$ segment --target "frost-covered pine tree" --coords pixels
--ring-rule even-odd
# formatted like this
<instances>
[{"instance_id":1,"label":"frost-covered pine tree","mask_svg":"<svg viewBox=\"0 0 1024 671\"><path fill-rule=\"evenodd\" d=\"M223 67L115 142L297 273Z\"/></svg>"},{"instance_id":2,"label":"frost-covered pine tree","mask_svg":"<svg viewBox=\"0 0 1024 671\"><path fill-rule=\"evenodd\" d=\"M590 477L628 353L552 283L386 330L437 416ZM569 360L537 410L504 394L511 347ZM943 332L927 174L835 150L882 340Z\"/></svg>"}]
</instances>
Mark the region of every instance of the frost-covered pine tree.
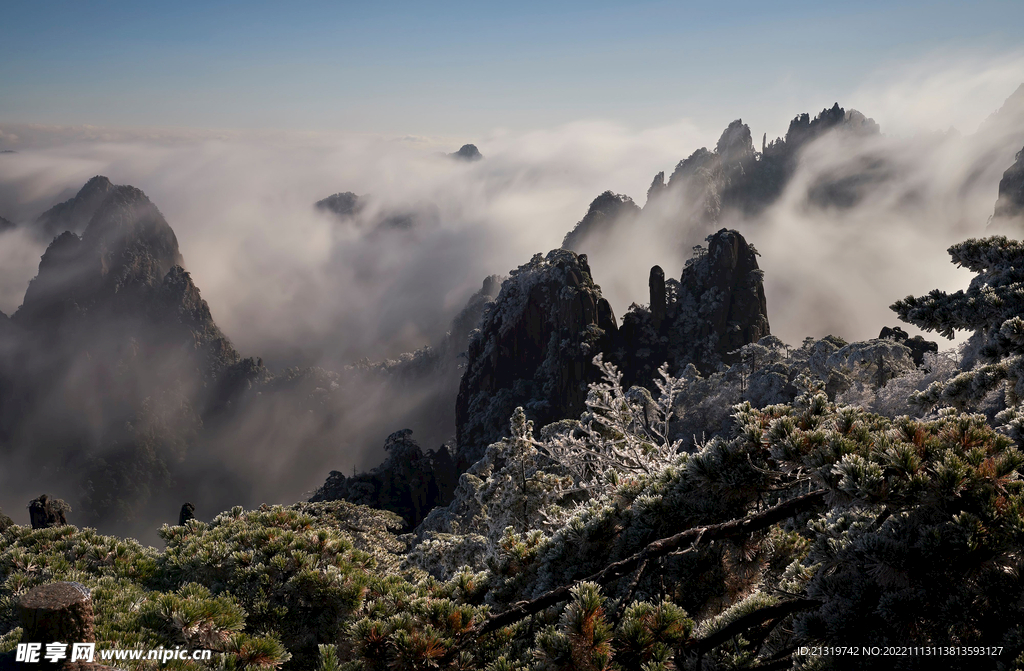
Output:
<instances>
[{"instance_id":1,"label":"frost-covered pine tree","mask_svg":"<svg viewBox=\"0 0 1024 671\"><path fill-rule=\"evenodd\" d=\"M1015 407L1024 396L1024 310L1024 243L1001 236L980 239L973 239L951 246L948 250L955 264L977 273L967 289L950 294L937 290L920 297L909 296L890 306L902 320L929 331L935 331L950 339L956 331L973 331L980 342L979 358L981 364L958 375L948 382L933 384L920 397L921 401L932 405L943 403L962 408L980 399L1006 382L1006 403Z\"/></svg>"}]
</instances>

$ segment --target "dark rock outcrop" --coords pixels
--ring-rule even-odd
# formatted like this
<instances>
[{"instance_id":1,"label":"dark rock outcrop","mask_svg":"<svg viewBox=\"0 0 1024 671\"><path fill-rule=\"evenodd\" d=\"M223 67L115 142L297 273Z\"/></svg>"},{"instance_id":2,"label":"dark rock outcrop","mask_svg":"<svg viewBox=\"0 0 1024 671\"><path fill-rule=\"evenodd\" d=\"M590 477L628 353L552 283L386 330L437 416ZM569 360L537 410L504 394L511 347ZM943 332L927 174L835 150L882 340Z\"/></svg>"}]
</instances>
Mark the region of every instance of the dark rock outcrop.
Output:
<instances>
[{"instance_id":1,"label":"dark rock outcrop","mask_svg":"<svg viewBox=\"0 0 1024 671\"><path fill-rule=\"evenodd\" d=\"M94 524L110 515L129 520L143 502L169 484L171 466L181 462L212 411L228 402L226 380L238 378L243 361L214 322L208 306L182 265L176 236L158 209L140 190L95 179L81 191L84 199L67 207L72 214L80 212L80 205L99 192L106 193L80 236L67 230L52 240L17 312L0 327L0 435L25 447L32 467L46 470L60 463L66 485L73 487L87 523Z\"/></svg>"},{"instance_id":2,"label":"dark rock outcrop","mask_svg":"<svg viewBox=\"0 0 1024 671\"><path fill-rule=\"evenodd\" d=\"M183 504L179 513L178 526L183 526L190 520L195 519L195 507L191 502L187 502Z\"/></svg>"},{"instance_id":3,"label":"dark rock outcrop","mask_svg":"<svg viewBox=\"0 0 1024 671\"><path fill-rule=\"evenodd\" d=\"M686 265L679 281L665 279L660 267L652 267L650 279L650 308L634 306L624 318L612 359L622 368L627 383L651 386L658 367L667 360L673 372L679 372L692 362L702 373L713 372L721 364L735 363L733 352L770 334L762 272L758 267L755 250L738 232L724 229L707 238L708 246L695 248L695 255Z\"/></svg>"},{"instance_id":4,"label":"dark rock outcrop","mask_svg":"<svg viewBox=\"0 0 1024 671\"><path fill-rule=\"evenodd\" d=\"M36 220L35 225L42 236L51 238L65 231L81 234L85 229L101 205L115 188L108 178L101 176L95 176L88 181L73 198L58 204L45 212Z\"/></svg>"},{"instance_id":5,"label":"dark rock outcrop","mask_svg":"<svg viewBox=\"0 0 1024 671\"><path fill-rule=\"evenodd\" d=\"M315 206L318 210L330 212L340 217L346 217L356 215L362 207L359 196L351 192L340 192L316 202Z\"/></svg>"},{"instance_id":6,"label":"dark rock outcrop","mask_svg":"<svg viewBox=\"0 0 1024 671\"><path fill-rule=\"evenodd\" d=\"M0 216L0 234L13 229L15 228L15 224L4 217Z\"/></svg>"},{"instance_id":7,"label":"dark rock outcrop","mask_svg":"<svg viewBox=\"0 0 1024 671\"><path fill-rule=\"evenodd\" d=\"M69 509L66 503L59 499L51 499L44 494L31 501L28 507L31 524L33 529L40 529L67 525L65 514Z\"/></svg>"},{"instance_id":8,"label":"dark rock outcrop","mask_svg":"<svg viewBox=\"0 0 1024 671\"><path fill-rule=\"evenodd\" d=\"M723 229L709 238L707 251L683 270L677 302L678 311L673 324L677 331L686 333L694 352L694 362L707 365L718 359L728 362L728 353L770 334L763 282L763 272L759 270L756 258L757 252L738 232Z\"/></svg>"},{"instance_id":9,"label":"dark rock outcrop","mask_svg":"<svg viewBox=\"0 0 1024 671\"><path fill-rule=\"evenodd\" d=\"M362 227L370 234L393 230L407 230L422 226L431 227L440 221L440 210L434 203L424 202L411 206L404 206L396 208L374 202L372 196L359 196L351 192L340 192L316 202L313 206L318 210L332 214L341 222ZM371 216L361 216L368 212Z\"/></svg>"},{"instance_id":10,"label":"dark rock outcrop","mask_svg":"<svg viewBox=\"0 0 1024 671\"><path fill-rule=\"evenodd\" d=\"M384 446L389 456L381 465L368 472L347 477L339 471L332 471L324 485L310 498L310 502L340 500L394 512L405 520L407 531L415 528L434 507L448 504L452 499L458 479L453 460L447 447L424 453L416 441L411 438L411 430L406 429L390 434Z\"/></svg>"},{"instance_id":11,"label":"dark rock outcrop","mask_svg":"<svg viewBox=\"0 0 1024 671\"><path fill-rule=\"evenodd\" d=\"M483 158L477 147L473 144L465 144L456 152L449 154L450 157L466 161L477 161Z\"/></svg>"},{"instance_id":12,"label":"dark rock outcrop","mask_svg":"<svg viewBox=\"0 0 1024 671\"><path fill-rule=\"evenodd\" d=\"M664 270L659 266L653 266L650 271L649 282L650 309L652 325L656 330L660 330L665 318L667 309L667 297Z\"/></svg>"},{"instance_id":13,"label":"dark rock outcrop","mask_svg":"<svg viewBox=\"0 0 1024 671\"><path fill-rule=\"evenodd\" d=\"M645 207L653 202L663 193L666 188L665 177L664 171L660 171L653 179L647 193L647 199L645 203Z\"/></svg>"},{"instance_id":14,"label":"dark rock outcrop","mask_svg":"<svg viewBox=\"0 0 1024 671\"><path fill-rule=\"evenodd\" d=\"M461 472L481 457L486 446L506 433L510 416L517 406L523 406L538 427L559 419L576 416L583 410L589 384L596 379L598 371L592 364L593 357L608 346L617 326L609 304L593 281L586 257L567 250L554 250L545 256L535 255L531 261L515 270L503 284L496 300L485 312L479 329L469 342L466 367L460 386L456 408L457 464Z\"/></svg>"},{"instance_id":15,"label":"dark rock outcrop","mask_svg":"<svg viewBox=\"0 0 1024 671\"><path fill-rule=\"evenodd\" d=\"M104 199L95 211L81 237L68 230L55 238L42 257L38 275L30 282L23 303L12 319L30 328L46 325L52 327L64 319L94 310L121 312L139 307L139 301L160 284L172 268L183 263L175 235L159 211L140 190L129 186L117 186L103 191Z\"/></svg>"},{"instance_id":16,"label":"dark rock outcrop","mask_svg":"<svg viewBox=\"0 0 1024 671\"><path fill-rule=\"evenodd\" d=\"M584 217L565 237L562 244L562 249L579 252L583 250L588 239L607 234L614 226L625 225L640 213L640 208L627 196L607 191L597 197L590 205L588 211Z\"/></svg>"},{"instance_id":17,"label":"dark rock outcrop","mask_svg":"<svg viewBox=\"0 0 1024 671\"><path fill-rule=\"evenodd\" d=\"M5 514L0 509L0 533L5 531L14 524L13 520Z\"/></svg>"},{"instance_id":18,"label":"dark rock outcrop","mask_svg":"<svg viewBox=\"0 0 1024 671\"><path fill-rule=\"evenodd\" d=\"M933 341L929 341L918 335L911 338L904 330L899 327L882 327L878 339L892 339L910 349L912 358L915 364L919 366L923 363L925 354L930 353L937 353L939 349L937 343Z\"/></svg>"},{"instance_id":19,"label":"dark rock outcrop","mask_svg":"<svg viewBox=\"0 0 1024 671\"><path fill-rule=\"evenodd\" d=\"M1017 220L1024 219L1024 148L1016 154L1014 164L1005 171L999 184L998 198L995 208L994 218L998 220Z\"/></svg>"}]
</instances>

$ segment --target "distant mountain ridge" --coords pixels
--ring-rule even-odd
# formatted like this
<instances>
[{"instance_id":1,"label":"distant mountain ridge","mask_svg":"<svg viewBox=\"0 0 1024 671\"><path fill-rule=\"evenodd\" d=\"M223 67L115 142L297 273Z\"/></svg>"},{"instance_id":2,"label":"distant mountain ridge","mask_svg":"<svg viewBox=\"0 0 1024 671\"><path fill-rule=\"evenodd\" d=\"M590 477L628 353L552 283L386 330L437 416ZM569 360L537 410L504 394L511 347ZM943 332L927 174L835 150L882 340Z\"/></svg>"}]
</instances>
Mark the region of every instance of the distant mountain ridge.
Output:
<instances>
[{"instance_id":1,"label":"distant mountain ridge","mask_svg":"<svg viewBox=\"0 0 1024 671\"><path fill-rule=\"evenodd\" d=\"M723 213L731 209L750 215L759 213L778 199L794 174L801 149L831 131L869 138L880 133L879 125L858 111L845 109L836 104L831 108L826 108L813 118L807 113L798 115L791 121L785 136L769 143L764 135L760 152L755 149L750 129L740 118L730 123L721 135L713 151L703 147L677 163L666 183L664 171L653 178L644 207L639 209L630 197L606 191L592 201L585 216L565 237L562 248L585 252L600 244L619 227L630 228L637 219L659 205L685 203L688 214L678 218L678 227L691 227L709 233L715 229ZM865 181L883 177L884 167L874 166L859 175L834 178L823 174L812 188L812 198L818 205L853 206L860 197L858 187Z\"/></svg>"}]
</instances>

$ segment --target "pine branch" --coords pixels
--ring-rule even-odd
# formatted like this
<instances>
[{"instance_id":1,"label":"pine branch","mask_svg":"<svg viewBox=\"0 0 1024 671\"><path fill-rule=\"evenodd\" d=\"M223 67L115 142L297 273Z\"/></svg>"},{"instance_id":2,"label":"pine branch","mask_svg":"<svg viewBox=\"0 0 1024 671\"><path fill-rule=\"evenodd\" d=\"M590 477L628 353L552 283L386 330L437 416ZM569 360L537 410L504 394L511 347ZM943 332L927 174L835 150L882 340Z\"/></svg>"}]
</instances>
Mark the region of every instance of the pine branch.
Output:
<instances>
[{"instance_id":1,"label":"pine branch","mask_svg":"<svg viewBox=\"0 0 1024 671\"><path fill-rule=\"evenodd\" d=\"M622 596L612 618L611 623L613 627L617 625L622 618L633 595L639 583L647 564L645 559L635 571L633 577Z\"/></svg>"},{"instance_id":2,"label":"pine branch","mask_svg":"<svg viewBox=\"0 0 1024 671\"><path fill-rule=\"evenodd\" d=\"M821 601L810 599L802 598L781 602L744 615L738 618L718 631L702 639L692 639L685 644L685 649L696 652L701 655L726 642L751 628L770 620L781 619L793 613L822 605Z\"/></svg>"},{"instance_id":3,"label":"pine branch","mask_svg":"<svg viewBox=\"0 0 1024 671\"><path fill-rule=\"evenodd\" d=\"M667 555L687 543L704 542L750 534L816 506L824 499L827 490L818 490L781 503L762 512L728 522L701 527L696 527L650 543L642 551L609 565L596 573L567 585L551 590L532 600L519 602L506 611L487 617L478 630L479 636L513 624L523 618L541 611L569 598L571 589L577 584L585 581L602 585L622 577L635 569L644 562Z\"/></svg>"}]
</instances>

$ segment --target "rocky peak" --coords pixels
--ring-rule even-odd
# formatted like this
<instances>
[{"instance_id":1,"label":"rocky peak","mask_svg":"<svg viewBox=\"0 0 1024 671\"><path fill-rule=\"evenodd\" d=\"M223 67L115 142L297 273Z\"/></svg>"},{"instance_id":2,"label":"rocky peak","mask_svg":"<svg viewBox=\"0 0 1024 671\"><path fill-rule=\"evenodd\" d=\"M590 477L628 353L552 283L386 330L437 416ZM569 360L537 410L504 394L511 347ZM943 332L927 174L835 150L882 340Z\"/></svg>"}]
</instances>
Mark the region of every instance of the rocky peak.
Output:
<instances>
[{"instance_id":1,"label":"rocky peak","mask_svg":"<svg viewBox=\"0 0 1024 671\"><path fill-rule=\"evenodd\" d=\"M507 432L509 418L517 406L523 406L528 416L539 426L583 412L589 383L596 379L597 370L591 363L593 357L604 349L618 327L609 304L593 281L586 256L562 249L551 251L545 256L538 254L514 271L503 284L496 300L486 309L479 328L469 342L465 372L462 378L456 406L457 461L460 472L479 459L486 447Z\"/></svg>"},{"instance_id":2,"label":"rocky peak","mask_svg":"<svg viewBox=\"0 0 1024 671\"><path fill-rule=\"evenodd\" d=\"M1024 219L1024 148L1015 155L1015 163L1005 171L999 184L998 198L995 208L994 219L1002 220Z\"/></svg>"},{"instance_id":3,"label":"rocky peak","mask_svg":"<svg viewBox=\"0 0 1024 671\"><path fill-rule=\"evenodd\" d=\"M665 176L664 171L660 171L654 178L648 190L645 207L660 195L666 189Z\"/></svg>"},{"instance_id":4,"label":"rocky peak","mask_svg":"<svg viewBox=\"0 0 1024 671\"><path fill-rule=\"evenodd\" d=\"M358 213L362 206L359 196L351 192L340 192L316 202L315 206L318 210L330 212L340 217L345 217L352 216Z\"/></svg>"},{"instance_id":5,"label":"rocky peak","mask_svg":"<svg viewBox=\"0 0 1024 671\"><path fill-rule=\"evenodd\" d=\"M108 178L101 176L95 176L88 181L74 197L57 205L43 213L36 221L36 225L42 234L48 238L55 236L64 231L70 231L79 235L85 229L100 206L115 187Z\"/></svg>"},{"instance_id":6,"label":"rocky peak","mask_svg":"<svg viewBox=\"0 0 1024 671\"><path fill-rule=\"evenodd\" d=\"M477 147L473 144L465 144L456 152L449 154L450 157L466 161L477 161L483 158Z\"/></svg>"},{"instance_id":7,"label":"rocky peak","mask_svg":"<svg viewBox=\"0 0 1024 671\"><path fill-rule=\"evenodd\" d=\"M706 252L701 252L683 270L678 298L681 309L675 321L688 320L694 311L699 320L686 322L696 326L695 343L698 347L693 362L707 366L719 359L729 361L728 353L770 334L763 282L763 272L759 270L756 258L757 252L738 231L722 229L707 239L708 245Z\"/></svg>"},{"instance_id":8,"label":"rocky peak","mask_svg":"<svg viewBox=\"0 0 1024 671\"><path fill-rule=\"evenodd\" d=\"M629 196L606 191L592 201L585 216L565 237L562 244L562 249L580 252L588 238L602 235L607 233L615 226L633 219L636 215L640 213L640 209Z\"/></svg>"},{"instance_id":9,"label":"rocky peak","mask_svg":"<svg viewBox=\"0 0 1024 671\"><path fill-rule=\"evenodd\" d=\"M705 147L701 147L685 159L681 160L676 166L668 181L668 187L672 188L685 181L690 177L696 174L701 168L712 169L716 162L717 156Z\"/></svg>"},{"instance_id":10,"label":"rocky peak","mask_svg":"<svg viewBox=\"0 0 1024 671\"><path fill-rule=\"evenodd\" d=\"M836 102L832 108L825 108L816 116L812 119L808 113L800 114L791 121L783 144L784 150L790 153L832 129L839 128L861 134L878 134L880 130L878 125L873 120L854 110L847 111ZM782 149L777 141L767 147L776 150Z\"/></svg>"},{"instance_id":11,"label":"rocky peak","mask_svg":"<svg viewBox=\"0 0 1024 671\"><path fill-rule=\"evenodd\" d=\"M667 279L659 266L652 267L649 279L650 307L633 306L624 317L612 358L621 368L627 385L638 384L652 389L659 365L668 362L672 371L678 373L691 364L704 373L716 371L720 364L732 364L735 355L731 353L770 334L762 276L756 260L757 251L736 231L723 229L707 238L708 245L696 247L694 256L686 265L679 280Z\"/></svg>"},{"instance_id":12,"label":"rocky peak","mask_svg":"<svg viewBox=\"0 0 1024 671\"><path fill-rule=\"evenodd\" d=\"M748 126L740 120L732 121L722 134L716 145L716 152L724 163L729 166L745 162L753 158L754 154L751 132Z\"/></svg>"},{"instance_id":13,"label":"rocky peak","mask_svg":"<svg viewBox=\"0 0 1024 671\"><path fill-rule=\"evenodd\" d=\"M80 312L99 305L110 307L120 303L133 303L139 292L158 287L171 268L182 263L175 235L163 217L142 191L130 186L116 186L111 189L94 213L80 238L74 232L66 231L53 240L42 257L37 276L30 283L22 305L13 318L27 323L42 317L58 318L67 311Z\"/></svg>"},{"instance_id":14,"label":"rocky peak","mask_svg":"<svg viewBox=\"0 0 1024 671\"><path fill-rule=\"evenodd\" d=\"M130 186L117 186L105 199L90 221L82 236L83 246L99 255L102 273L121 285L132 282L158 285L171 268L183 264L175 234L160 212L141 190Z\"/></svg>"}]
</instances>

